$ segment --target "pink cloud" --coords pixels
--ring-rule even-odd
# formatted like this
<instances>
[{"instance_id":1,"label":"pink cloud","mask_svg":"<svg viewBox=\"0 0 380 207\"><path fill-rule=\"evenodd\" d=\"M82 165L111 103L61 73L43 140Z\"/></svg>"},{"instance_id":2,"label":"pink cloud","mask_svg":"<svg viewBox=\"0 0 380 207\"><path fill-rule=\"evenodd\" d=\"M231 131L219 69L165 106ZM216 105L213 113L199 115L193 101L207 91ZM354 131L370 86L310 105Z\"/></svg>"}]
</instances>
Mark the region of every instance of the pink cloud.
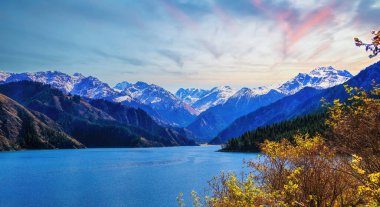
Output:
<instances>
[{"instance_id":1,"label":"pink cloud","mask_svg":"<svg viewBox=\"0 0 380 207\"><path fill-rule=\"evenodd\" d=\"M296 30L292 30L294 31L291 35L289 39L290 39L290 41L289 45L291 46L293 45L300 40L306 35L313 29L329 21L333 16L333 9L331 5L327 5L317 10L306 17L304 21L298 26Z\"/></svg>"},{"instance_id":2,"label":"pink cloud","mask_svg":"<svg viewBox=\"0 0 380 207\"><path fill-rule=\"evenodd\" d=\"M225 26L227 28L230 30L235 31L237 26L236 25L232 18L226 14L224 10L222 8L215 4L213 7L213 10L214 12L219 18Z\"/></svg>"},{"instance_id":3,"label":"pink cloud","mask_svg":"<svg viewBox=\"0 0 380 207\"><path fill-rule=\"evenodd\" d=\"M284 32L285 36L284 54L286 55L288 50L295 44L302 39L314 29L328 22L333 16L333 4L327 5L314 11L308 15L298 24L294 23L289 19L295 14L290 10L276 11L271 8L266 6L261 0L251 0L252 5L259 9L270 18L274 20L278 28L279 28ZM322 50L322 47L317 51ZM316 56L317 54L321 52L317 52Z\"/></svg>"},{"instance_id":4,"label":"pink cloud","mask_svg":"<svg viewBox=\"0 0 380 207\"><path fill-rule=\"evenodd\" d=\"M185 13L176 7L170 4L163 0L161 1L160 1L167 12L173 17L182 23L186 26L193 29L197 29L198 26L196 22L189 16Z\"/></svg>"}]
</instances>

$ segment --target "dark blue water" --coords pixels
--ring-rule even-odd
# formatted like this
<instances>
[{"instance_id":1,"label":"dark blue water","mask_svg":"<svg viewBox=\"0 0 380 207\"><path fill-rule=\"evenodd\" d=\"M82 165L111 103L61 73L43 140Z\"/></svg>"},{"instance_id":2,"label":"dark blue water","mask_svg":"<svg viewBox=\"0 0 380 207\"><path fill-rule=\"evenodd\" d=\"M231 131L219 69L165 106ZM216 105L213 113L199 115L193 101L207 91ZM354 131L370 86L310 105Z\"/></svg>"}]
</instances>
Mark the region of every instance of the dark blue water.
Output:
<instances>
[{"instance_id":1,"label":"dark blue water","mask_svg":"<svg viewBox=\"0 0 380 207\"><path fill-rule=\"evenodd\" d=\"M194 189L201 193L207 186L207 181L222 170L242 172L243 159L254 159L258 155L252 154L214 152L220 147L216 146L206 147L186 147L131 149L99 149L34 151L4 152L0 153L0 206L132 206L155 207L159 206L166 207L177 206L176 197L180 192L184 193L189 201L189 193Z\"/></svg>"}]
</instances>

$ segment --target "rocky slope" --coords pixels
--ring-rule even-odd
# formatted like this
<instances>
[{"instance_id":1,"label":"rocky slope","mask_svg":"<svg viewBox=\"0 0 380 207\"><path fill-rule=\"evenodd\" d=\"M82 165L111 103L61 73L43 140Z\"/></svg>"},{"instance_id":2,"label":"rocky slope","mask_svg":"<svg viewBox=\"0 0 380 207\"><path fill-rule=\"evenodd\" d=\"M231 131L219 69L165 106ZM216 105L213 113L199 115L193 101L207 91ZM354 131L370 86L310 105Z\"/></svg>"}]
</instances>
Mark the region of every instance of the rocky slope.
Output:
<instances>
[{"instance_id":1,"label":"rocky slope","mask_svg":"<svg viewBox=\"0 0 380 207\"><path fill-rule=\"evenodd\" d=\"M82 148L85 146L62 131L51 119L40 113L31 111L27 109L15 101L4 95L0 94L0 151L27 149L53 149L60 148L60 149L67 148Z\"/></svg>"}]
</instances>

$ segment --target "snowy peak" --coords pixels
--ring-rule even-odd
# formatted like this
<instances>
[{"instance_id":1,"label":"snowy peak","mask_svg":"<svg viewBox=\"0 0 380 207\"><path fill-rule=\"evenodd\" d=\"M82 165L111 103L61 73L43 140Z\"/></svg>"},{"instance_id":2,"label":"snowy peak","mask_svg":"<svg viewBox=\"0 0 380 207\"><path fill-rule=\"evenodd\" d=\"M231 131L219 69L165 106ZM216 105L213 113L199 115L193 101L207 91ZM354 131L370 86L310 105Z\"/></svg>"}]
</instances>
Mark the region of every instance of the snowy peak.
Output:
<instances>
[{"instance_id":1,"label":"snowy peak","mask_svg":"<svg viewBox=\"0 0 380 207\"><path fill-rule=\"evenodd\" d=\"M44 84L48 84L66 93L70 93L74 95L78 95L89 98L104 98L111 95L117 93L105 83L92 76L86 77L79 73L76 73L71 76L67 74L57 71L41 71L43 72L14 73L10 73L0 72L0 82L4 82L6 83L26 80L44 83Z\"/></svg>"},{"instance_id":2,"label":"snowy peak","mask_svg":"<svg viewBox=\"0 0 380 207\"><path fill-rule=\"evenodd\" d=\"M278 88L279 91L287 95L293 94L297 92L306 87L312 87L318 89L322 89L332 87L336 85L344 83L352 77L352 74L345 70L338 70L330 66L328 67L319 67L313 70L309 73L300 73L294 78L286 82L279 87Z\"/></svg>"},{"instance_id":3,"label":"snowy peak","mask_svg":"<svg viewBox=\"0 0 380 207\"><path fill-rule=\"evenodd\" d=\"M139 81L134 84L129 84L131 85L125 88L124 89L124 93L128 94L133 98L138 99L140 102L148 104L149 103L155 105L157 106L155 107L161 107L157 105L159 103L163 105L161 106L168 106L173 104L176 105L180 105L182 101L181 101L177 98L171 93L163 88L153 84L149 84L144 82Z\"/></svg>"},{"instance_id":4,"label":"snowy peak","mask_svg":"<svg viewBox=\"0 0 380 207\"><path fill-rule=\"evenodd\" d=\"M209 93L209 90L193 88L189 88L183 89L185 88L180 88L175 94L177 97L189 104L192 104L199 100L199 99L203 97L208 93Z\"/></svg>"},{"instance_id":5,"label":"snowy peak","mask_svg":"<svg viewBox=\"0 0 380 207\"><path fill-rule=\"evenodd\" d=\"M7 72L0 71L0 82L5 82L12 74L11 73L7 73Z\"/></svg>"},{"instance_id":6,"label":"snowy peak","mask_svg":"<svg viewBox=\"0 0 380 207\"><path fill-rule=\"evenodd\" d=\"M176 92L176 96L185 102L189 104L195 109L199 112L202 112L206 110L211 107L221 104L225 103L236 91L229 86L221 86L219 87L215 87L210 90L191 88L185 89L181 88Z\"/></svg>"},{"instance_id":7,"label":"snowy peak","mask_svg":"<svg viewBox=\"0 0 380 207\"><path fill-rule=\"evenodd\" d=\"M88 76L90 77L86 77L79 79L73 88L70 92L71 93L77 95L83 96L89 98L95 99L99 99L109 97L117 94L118 93L114 90L107 84L92 76Z\"/></svg>"},{"instance_id":8,"label":"snowy peak","mask_svg":"<svg viewBox=\"0 0 380 207\"><path fill-rule=\"evenodd\" d=\"M142 104L148 106L157 113L159 117L167 123L181 126L185 126L190 123L198 112L189 105L180 99L170 92L161 87L154 84L150 84L140 81L133 84L125 84L123 89L118 96L114 97L113 101L124 103L134 101Z\"/></svg>"},{"instance_id":9,"label":"snowy peak","mask_svg":"<svg viewBox=\"0 0 380 207\"><path fill-rule=\"evenodd\" d=\"M236 91L229 86L223 86L221 87L216 87L210 90L210 92L208 93L203 97L192 105L194 108L201 112L202 112L212 107L217 105L224 104Z\"/></svg>"},{"instance_id":10,"label":"snowy peak","mask_svg":"<svg viewBox=\"0 0 380 207\"><path fill-rule=\"evenodd\" d=\"M140 81L136 82L134 85L133 83L133 87L140 89L145 89L151 86L150 84Z\"/></svg>"},{"instance_id":11,"label":"snowy peak","mask_svg":"<svg viewBox=\"0 0 380 207\"><path fill-rule=\"evenodd\" d=\"M66 93L70 91L73 87L73 81L70 76L64 73L56 71L43 71L45 72L25 73L18 73L20 74L14 73L10 74L10 76L4 81L7 82L13 82L26 80L44 83L48 84L61 90Z\"/></svg>"},{"instance_id":12,"label":"snowy peak","mask_svg":"<svg viewBox=\"0 0 380 207\"><path fill-rule=\"evenodd\" d=\"M132 84L126 81L122 81L124 82L117 83L114 87L114 89L121 91L122 91L131 86Z\"/></svg>"},{"instance_id":13,"label":"snowy peak","mask_svg":"<svg viewBox=\"0 0 380 207\"><path fill-rule=\"evenodd\" d=\"M86 77L80 73L74 73L72 77L74 78L72 79L81 79Z\"/></svg>"},{"instance_id":14,"label":"snowy peak","mask_svg":"<svg viewBox=\"0 0 380 207\"><path fill-rule=\"evenodd\" d=\"M264 86L262 87L252 88L252 89L245 87L236 92L231 98L244 97L248 98L252 97L256 97L256 96L265 94L269 92L270 88L264 87Z\"/></svg>"},{"instance_id":15,"label":"snowy peak","mask_svg":"<svg viewBox=\"0 0 380 207\"><path fill-rule=\"evenodd\" d=\"M313 70L309 73L310 76L317 77L327 77L336 75L340 76L347 77L351 78L353 76L346 70L338 70L332 67L333 66L330 66L326 67L318 67Z\"/></svg>"}]
</instances>

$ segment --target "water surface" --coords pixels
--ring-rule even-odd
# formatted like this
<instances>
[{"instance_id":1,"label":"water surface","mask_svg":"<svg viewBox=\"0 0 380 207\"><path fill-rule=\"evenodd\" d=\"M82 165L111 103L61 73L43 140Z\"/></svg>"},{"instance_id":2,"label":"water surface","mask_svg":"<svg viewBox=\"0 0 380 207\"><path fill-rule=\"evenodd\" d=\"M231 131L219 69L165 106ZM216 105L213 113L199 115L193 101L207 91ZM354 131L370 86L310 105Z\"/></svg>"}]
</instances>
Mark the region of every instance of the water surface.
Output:
<instances>
[{"instance_id":1,"label":"water surface","mask_svg":"<svg viewBox=\"0 0 380 207\"><path fill-rule=\"evenodd\" d=\"M177 206L176 197L182 191L189 201L189 194L193 189L202 193L207 186L207 181L222 170L242 172L243 159L255 159L257 154L231 153L215 152L220 146L208 146L206 147L181 147L159 148L117 149L52 150L8 152L0 152L0 206L123 206L166 207Z\"/></svg>"}]
</instances>

